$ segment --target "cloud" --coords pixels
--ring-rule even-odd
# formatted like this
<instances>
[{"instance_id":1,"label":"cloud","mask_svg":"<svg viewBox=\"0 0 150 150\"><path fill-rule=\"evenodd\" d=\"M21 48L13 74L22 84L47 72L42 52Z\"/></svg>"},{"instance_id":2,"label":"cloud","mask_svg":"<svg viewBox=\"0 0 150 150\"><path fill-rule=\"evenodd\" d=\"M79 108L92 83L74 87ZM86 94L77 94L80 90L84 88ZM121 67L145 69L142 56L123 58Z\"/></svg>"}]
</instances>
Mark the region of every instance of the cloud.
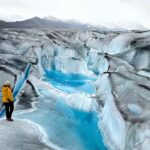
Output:
<instances>
[{"instance_id":1,"label":"cloud","mask_svg":"<svg viewBox=\"0 0 150 150\"><path fill-rule=\"evenodd\" d=\"M44 17L49 15L63 19L75 19L83 22L87 22L96 24L100 25L104 25L108 23L110 24L111 22L118 25L122 22L137 22L146 26L150 26L150 22L148 17L150 14L150 1L148 0L0 0L0 14L12 16L13 15L25 16L23 17L29 18L35 16Z\"/></svg>"},{"instance_id":2,"label":"cloud","mask_svg":"<svg viewBox=\"0 0 150 150\"><path fill-rule=\"evenodd\" d=\"M150 1L148 0L119 0L122 2L126 3L130 5L132 5L132 7L137 7L141 10L146 11L149 13L150 13L149 9L150 11Z\"/></svg>"},{"instance_id":3,"label":"cloud","mask_svg":"<svg viewBox=\"0 0 150 150\"><path fill-rule=\"evenodd\" d=\"M22 20L33 17L33 16L29 14L33 14L31 13L34 12L34 9L32 9L32 6L27 3L25 2L27 1L17 0L0 0L0 18L1 20L10 21L17 21Z\"/></svg>"},{"instance_id":4,"label":"cloud","mask_svg":"<svg viewBox=\"0 0 150 150\"><path fill-rule=\"evenodd\" d=\"M23 2L21 2L18 0L0 0L0 7L4 7L9 8L7 7L15 8L19 7L22 8L30 6L29 5Z\"/></svg>"}]
</instances>

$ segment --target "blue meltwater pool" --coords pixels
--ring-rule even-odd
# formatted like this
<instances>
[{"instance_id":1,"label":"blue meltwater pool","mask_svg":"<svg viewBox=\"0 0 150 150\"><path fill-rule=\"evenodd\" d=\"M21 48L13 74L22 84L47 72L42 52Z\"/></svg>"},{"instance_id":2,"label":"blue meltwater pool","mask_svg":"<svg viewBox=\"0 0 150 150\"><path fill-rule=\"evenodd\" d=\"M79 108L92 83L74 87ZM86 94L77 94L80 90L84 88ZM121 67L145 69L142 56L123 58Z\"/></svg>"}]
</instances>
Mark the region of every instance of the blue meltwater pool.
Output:
<instances>
[{"instance_id":1,"label":"blue meltwater pool","mask_svg":"<svg viewBox=\"0 0 150 150\"><path fill-rule=\"evenodd\" d=\"M39 95L38 100L35 104L35 108L33 111L29 111L15 115L16 118L25 119L29 120L37 124L42 127L47 135L49 141L67 150L107 150L107 149L103 141L102 135L98 127L99 118L97 116L96 112L92 111L93 112L86 112L72 107L67 104L66 103L63 98L51 99L47 97L49 96L44 97ZM73 93L78 93L83 92L93 94L95 93L95 89L91 81L94 81L95 79L81 75L73 74L64 74L60 72L56 71L51 71L46 73L44 80L50 84L63 91L68 92L68 94ZM39 90L39 92L44 93L48 93L45 88Z\"/></svg>"},{"instance_id":2,"label":"blue meltwater pool","mask_svg":"<svg viewBox=\"0 0 150 150\"><path fill-rule=\"evenodd\" d=\"M50 83L55 87L63 91L70 93L83 92L89 94L94 94L95 92L95 88L93 84L92 85L92 81L94 81L97 79L93 77L84 76L86 75L76 74L70 73L66 74L59 71L52 70L48 71L46 69L45 74L45 78L43 79Z\"/></svg>"}]
</instances>

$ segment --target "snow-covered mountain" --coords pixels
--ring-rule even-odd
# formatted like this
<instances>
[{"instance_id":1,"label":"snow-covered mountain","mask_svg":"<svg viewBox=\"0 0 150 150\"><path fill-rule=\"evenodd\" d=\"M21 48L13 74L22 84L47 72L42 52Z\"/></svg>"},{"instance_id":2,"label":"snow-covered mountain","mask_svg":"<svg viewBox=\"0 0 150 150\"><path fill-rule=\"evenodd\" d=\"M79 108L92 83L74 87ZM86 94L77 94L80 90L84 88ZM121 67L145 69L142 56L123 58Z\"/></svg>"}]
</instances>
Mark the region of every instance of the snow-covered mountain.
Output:
<instances>
[{"instance_id":1,"label":"snow-covered mountain","mask_svg":"<svg viewBox=\"0 0 150 150\"><path fill-rule=\"evenodd\" d=\"M49 17L42 18L36 17L22 21L10 22L2 21L1 19L0 24L0 28L28 28L26 29L35 28L42 28L59 29L66 29L79 30L83 30L98 29L96 30L101 29L107 29L104 27L100 27L88 24L81 23L77 21L70 20L66 21L65 21L51 16Z\"/></svg>"},{"instance_id":2,"label":"snow-covered mountain","mask_svg":"<svg viewBox=\"0 0 150 150\"><path fill-rule=\"evenodd\" d=\"M29 62L33 64L31 74L26 85L20 94L16 103L16 118L27 119L39 125L45 132L47 139L59 147L69 150L98 150L102 149L121 150L148 150L150 141L150 31L101 31L93 30L87 31L61 30L39 29L0 29L0 68L1 86L4 81L9 79L12 83L21 73Z\"/></svg>"}]
</instances>

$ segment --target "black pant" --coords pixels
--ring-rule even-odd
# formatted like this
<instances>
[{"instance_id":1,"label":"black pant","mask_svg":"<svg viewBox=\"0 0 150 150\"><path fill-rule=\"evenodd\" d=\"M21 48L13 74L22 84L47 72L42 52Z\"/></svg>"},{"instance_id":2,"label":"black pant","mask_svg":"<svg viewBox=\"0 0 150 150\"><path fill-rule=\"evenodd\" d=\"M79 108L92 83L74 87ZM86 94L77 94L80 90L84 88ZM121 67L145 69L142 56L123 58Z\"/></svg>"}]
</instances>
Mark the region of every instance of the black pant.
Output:
<instances>
[{"instance_id":1,"label":"black pant","mask_svg":"<svg viewBox=\"0 0 150 150\"><path fill-rule=\"evenodd\" d=\"M6 117L7 119L11 119L12 113L14 109L14 103L12 102L8 102L10 103L4 103L6 111Z\"/></svg>"}]
</instances>

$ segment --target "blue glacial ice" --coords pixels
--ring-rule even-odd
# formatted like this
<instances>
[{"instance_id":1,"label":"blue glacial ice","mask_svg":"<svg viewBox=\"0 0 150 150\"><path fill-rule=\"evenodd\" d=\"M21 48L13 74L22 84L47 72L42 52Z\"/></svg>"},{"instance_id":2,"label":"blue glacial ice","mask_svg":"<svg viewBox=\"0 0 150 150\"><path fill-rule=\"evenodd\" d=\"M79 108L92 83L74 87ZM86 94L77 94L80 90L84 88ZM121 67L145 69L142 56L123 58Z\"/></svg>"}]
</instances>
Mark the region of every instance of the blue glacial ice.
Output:
<instances>
[{"instance_id":1,"label":"blue glacial ice","mask_svg":"<svg viewBox=\"0 0 150 150\"><path fill-rule=\"evenodd\" d=\"M50 83L55 87L66 92L70 93L83 92L89 94L93 94L95 93L95 89L94 85L89 81L93 81L97 79L96 78L83 75L79 74L71 73L66 74L59 71L53 70L49 70L51 71L46 70L45 73L45 77L44 79Z\"/></svg>"},{"instance_id":2,"label":"blue glacial ice","mask_svg":"<svg viewBox=\"0 0 150 150\"><path fill-rule=\"evenodd\" d=\"M15 118L31 120L34 123L39 125L45 132L47 134L48 140L58 146L68 150L105 150L107 149L103 141L103 140L102 136L98 127L99 119L96 112L92 111L88 112L74 108L68 105L63 98L60 97L56 99L52 99L47 97L40 96L42 97L39 97L37 102L33 104L35 106L31 109L33 110L26 111L19 113L19 112L15 114ZM51 84L55 87L60 89L64 89L64 86L73 88L71 92L76 92L76 91L80 92L80 90L88 93L91 89L93 95L94 91L90 86L85 87L86 91L81 88L87 84L85 83L91 80L96 80L93 78L77 74L64 74L60 72L54 71L52 71L47 73L45 76L45 80L50 84ZM49 93L44 89L43 89L38 90L42 93ZM66 90L69 94L67 87Z\"/></svg>"},{"instance_id":3,"label":"blue glacial ice","mask_svg":"<svg viewBox=\"0 0 150 150\"><path fill-rule=\"evenodd\" d=\"M53 101L49 99L39 99L39 102L35 104L36 109L34 111L16 115L15 117L23 119L27 119L39 125L44 129L47 134L49 140L60 147L64 148L68 150L106 150L106 148L103 142L102 136L99 130L98 125L98 118L96 113L94 112L85 112L71 107L64 102L64 100L60 99Z\"/></svg>"},{"instance_id":4,"label":"blue glacial ice","mask_svg":"<svg viewBox=\"0 0 150 150\"><path fill-rule=\"evenodd\" d=\"M137 149L145 149L149 148L150 127L149 123L150 117L150 103L149 99L150 95L150 72L149 74L150 66L150 31L122 31L102 30L98 31L94 30L84 31L58 30L28 29L2 29L0 32L0 43L1 77L9 72L10 81L14 80L14 75L16 75L22 70L21 66L29 60L38 60L38 64L33 68L32 73L29 79L31 85L27 84L22 93L28 95L32 86L36 92L38 99L34 105L33 109L16 112L16 117L25 118L30 120L43 128L50 141L70 150L75 149L77 150L94 149L98 150L103 148L103 145L96 144L102 142L101 138L97 137L97 131L102 131L107 146L112 150ZM94 110L98 110L100 118L96 119L97 117ZM62 71L63 73L52 70L48 73L45 69L49 70L52 69ZM85 76L91 76L95 78L96 74L98 79L94 80ZM22 96L19 96L19 102L22 102ZM28 50L25 56L22 55L22 51L26 52ZM86 75L82 78L80 74ZM97 123L99 128L101 130L97 130ZM90 135L87 133L91 134L91 140L89 140ZM36 51L35 57L32 57ZM79 73L77 74L70 74L72 73ZM42 75L46 72L45 76ZM4 80L8 77L6 76Z\"/></svg>"},{"instance_id":5,"label":"blue glacial ice","mask_svg":"<svg viewBox=\"0 0 150 150\"><path fill-rule=\"evenodd\" d=\"M17 79L13 92L14 101L15 101L17 96L19 93L23 88L26 82L26 81L28 78L29 77L32 65L31 63L28 63L24 71L24 73L23 71L21 75L18 75ZM3 105L2 108L0 110L0 118L4 116L5 112L5 108Z\"/></svg>"}]
</instances>

